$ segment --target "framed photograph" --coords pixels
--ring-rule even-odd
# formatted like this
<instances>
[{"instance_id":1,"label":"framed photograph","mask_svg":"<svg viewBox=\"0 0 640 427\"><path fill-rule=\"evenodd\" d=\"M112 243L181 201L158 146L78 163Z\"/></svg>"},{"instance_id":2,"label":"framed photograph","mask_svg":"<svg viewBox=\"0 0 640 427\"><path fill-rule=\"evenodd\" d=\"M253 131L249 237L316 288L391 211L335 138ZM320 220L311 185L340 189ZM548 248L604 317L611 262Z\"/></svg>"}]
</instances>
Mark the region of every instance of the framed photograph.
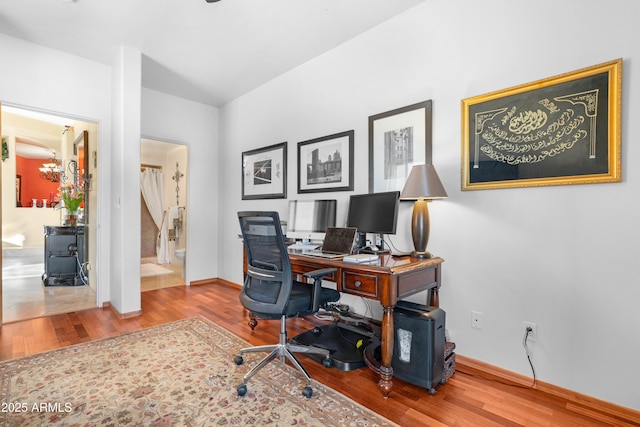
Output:
<instances>
[{"instance_id":1,"label":"framed photograph","mask_svg":"<svg viewBox=\"0 0 640 427\"><path fill-rule=\"evenodd\" d=\"M287 158L287 142L282 143L242 153L242 200L286 198Z\"/></svg>"},{"instance_id":2,"label":"framed photograph","mask_svg":"<svg viewBox=\"0 0 640 427\"><path fill-rule=\"evenodd\" d=\"M508 89L462 100L462 190L615 182L621 181L620 141L621 137L621 80L622 58L598 65Z\"/></svg>"},{"instance_id":3,"label":"framed photograph","mask_svg":"<svg viewBox=\"0 0 640 427\"><path fill-rule=\"evenodd\" d=\"M432 113L432 100L422 102L375 115L369 117L369 192L403 191L402 190L413 165L431 163Z\"/></svg>"},{"instance_id":4,"label":"framed photograph","mask_svg":"<svg viewBox=\"0 0 640 427\"><path fill-rule=\"evenodd\" d=\"M17 174L16 177L16 206L18 207L22 207L21 202L22 179L21 175Z\"/></svg>"},{"instance_id":5,"label":"framed photograph","mask_svg":"<svg viewBox=\"0 0 640 427\"><path fill-rule=\"evenodd\" d=\"M335 134L298 143L298 193L349 191L353 190L354 162L353 156L354 148L354 130Z\"/></svg>"}]
</instances>

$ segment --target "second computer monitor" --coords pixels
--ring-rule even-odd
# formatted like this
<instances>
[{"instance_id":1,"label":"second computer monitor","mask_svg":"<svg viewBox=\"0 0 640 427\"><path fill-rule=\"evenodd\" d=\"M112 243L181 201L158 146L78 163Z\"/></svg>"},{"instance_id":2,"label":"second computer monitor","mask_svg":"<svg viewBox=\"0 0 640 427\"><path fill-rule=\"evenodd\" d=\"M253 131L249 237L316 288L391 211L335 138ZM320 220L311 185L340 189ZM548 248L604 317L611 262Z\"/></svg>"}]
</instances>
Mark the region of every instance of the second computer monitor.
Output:
<instances>
[{"instance_id":1,"label":"second computer monitor","mask_svg":"<svg viewBox=\"0 0 640 427\"><path fill-rule=\"evenodd\" d=\"M400 191L393 191L389 192L373 193L357 195L351 195L349 205L347 220L347 226L356 228L361 235L368 233L381 234L395 234L399 204Z\"/></svg>"},{"instance_id":2,"label":"second computer monitor","mask_svg":"<svg viewBox=\"0 0 640 427\"><path fill-rule=\"evenodd\" d=\"M336 216L337 200L289 200L289 216L287 226L287 237L291 239L310 241L322 241L327 228L336 226Z\"/></svg>"}]
</instances>

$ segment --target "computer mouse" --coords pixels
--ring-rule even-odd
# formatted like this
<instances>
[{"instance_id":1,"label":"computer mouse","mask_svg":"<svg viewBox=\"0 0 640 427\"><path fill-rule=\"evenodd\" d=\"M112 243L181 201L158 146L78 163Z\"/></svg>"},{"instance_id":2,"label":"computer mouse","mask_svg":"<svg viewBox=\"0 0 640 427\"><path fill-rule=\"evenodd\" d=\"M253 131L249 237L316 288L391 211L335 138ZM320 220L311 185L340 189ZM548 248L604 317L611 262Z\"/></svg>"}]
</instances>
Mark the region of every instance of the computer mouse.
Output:
<instances>
[{"instance_id":1,"label":"computer mouse","mask_svg":"<svg viewBox=\"0 0 640 427\"><path fill-rule=\"evenodd\" d=\"M322 334L323 331L322 330L320 327L315 327L312 329L312 333L317 336Z\"/></svg>"}]
</instances>

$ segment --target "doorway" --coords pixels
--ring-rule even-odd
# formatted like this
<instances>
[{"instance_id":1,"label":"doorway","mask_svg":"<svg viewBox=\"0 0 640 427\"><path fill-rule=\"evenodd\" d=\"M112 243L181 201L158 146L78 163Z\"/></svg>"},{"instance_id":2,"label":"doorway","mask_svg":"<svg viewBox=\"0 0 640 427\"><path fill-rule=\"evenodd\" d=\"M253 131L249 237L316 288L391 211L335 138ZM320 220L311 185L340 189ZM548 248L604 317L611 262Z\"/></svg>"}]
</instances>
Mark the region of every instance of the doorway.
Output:
<instances>
[{"instance_id":1,"label":"doorway","mask_svg":"<svg viewBox=\"0 0 640 427\"><path fill-rule=\"evenodd\" d=\"M188 218L187 199L188 177L188 147L183 144L147 138L142 138L141 143L141 250L141 292L175 286L184 286L188 283L187 264L187 242Z\"/></svg>"},{"instance_id":2,"label":"doorway","mask_svg":"<svg viewBox=\"0 0 640 427\"><path fill-rule=\"evenodd\" d=\"M87 209L91 200L96 200L97 180L88 181L92 171L84 160L90 154L88 149L97 150L97 124L68 118L25 108L1 105L0 117L3 152L2 161L2 292L1 319L5 323L96 307L97 303L96 281L94 272L79 286L45 286L42 279L46 269L44 226L58 227L64 224L64 214L60 208L59 192L60 186L66 183L78 183L78 178L86 177L89 184L85 196ZM83 262L78 268L88 270L87 266L95 263L95 229L87 216L87 221L82 223L83 238L86 243L82 250Z\"/></svg>"}]
</instances>

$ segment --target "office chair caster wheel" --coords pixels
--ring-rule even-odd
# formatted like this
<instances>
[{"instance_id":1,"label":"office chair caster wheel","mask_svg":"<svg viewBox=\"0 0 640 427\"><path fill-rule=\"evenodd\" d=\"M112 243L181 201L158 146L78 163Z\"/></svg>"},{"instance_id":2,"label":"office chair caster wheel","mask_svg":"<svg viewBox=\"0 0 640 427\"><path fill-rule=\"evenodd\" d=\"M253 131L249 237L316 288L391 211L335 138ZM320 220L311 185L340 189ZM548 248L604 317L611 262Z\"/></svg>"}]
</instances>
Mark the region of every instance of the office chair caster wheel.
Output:
<instances>
[{"instance_id":1,"label":"office chair caster wheel","mask_svg":"<svg viewBox=\"0 0 640 427\"><path fill-rule=\"evenodd\" d=\"M332 361L333 360L329 357L322 359L322 363L324 367L331 368L333 364Z\"/></svg>"},{"instance_id":2,"label":"office chair caster wheel","mask_svg":"<svg viewBox=\"0 0 640 427\"><path fill-rule=\"evenodd\" d=\"M236 365L240 365L243 364L243 360L244 361L242 356L236 356L234 359L234 361Z\"/></svg>"},{"instance_id":3,"label":"office chair caster wheel","mask_svg":"<svg viewBox=\"0 0 640 427\"><path fill-rule=\"evenodd\" d=\"M302 393L303 396L307 398L311 398L313 393L312 389L310 386L306 386L308 387L303 388Z\"/></svg>"},{"instance_id":4,"label":"office chair caster wheel","mask_svg":"<svg viewBox=\"0 0 640 427\"><path fill-rule=\"evenodd\" d=\"M241 384L241 385L237 387L237 392L238 396L242 396L246 395L247 391L247 387L246 384Z\"/></svg>"}]
</instances>

